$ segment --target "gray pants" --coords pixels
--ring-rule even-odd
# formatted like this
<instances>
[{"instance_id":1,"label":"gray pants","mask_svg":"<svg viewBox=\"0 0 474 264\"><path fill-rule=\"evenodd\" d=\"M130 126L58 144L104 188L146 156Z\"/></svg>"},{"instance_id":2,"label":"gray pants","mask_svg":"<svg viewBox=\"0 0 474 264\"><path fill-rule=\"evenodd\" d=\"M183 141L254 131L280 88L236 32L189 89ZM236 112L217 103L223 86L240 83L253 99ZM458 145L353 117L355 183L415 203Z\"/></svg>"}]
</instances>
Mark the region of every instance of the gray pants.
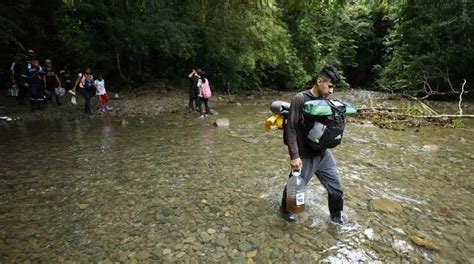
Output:
<instances>
[{"instance_id":1,"label":"gray pants","mask_svg":"<svg viewBox=\"0 0 474 264\"><path fill-rule=\"evenodd\" d=\"M331 217L340 217L343 206L343 191L341 182L341 178L337 171L335 160L330 150L326 149L322 154L311 158L302 158L303 165L300 176L304 179L305 183L308 184L312 177L316 175L323 186L324 186L328 193L328 205ZM282 199L282 208L286 208L286 185L285 187Z\"/></svg>"}]
</instances>

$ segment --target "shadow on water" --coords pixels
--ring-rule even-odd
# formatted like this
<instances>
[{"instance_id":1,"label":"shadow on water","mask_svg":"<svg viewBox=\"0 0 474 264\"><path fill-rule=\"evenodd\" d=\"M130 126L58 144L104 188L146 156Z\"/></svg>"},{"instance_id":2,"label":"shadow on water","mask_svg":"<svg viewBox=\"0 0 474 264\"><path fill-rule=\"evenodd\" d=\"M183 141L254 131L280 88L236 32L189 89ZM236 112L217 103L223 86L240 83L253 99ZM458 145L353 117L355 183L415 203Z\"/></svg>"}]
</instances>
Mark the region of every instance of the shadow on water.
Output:
<instances>
[{"instance_id":1,"label":"shadow on water","mask_svg":"<svg viewBox=\"0 0 474 264\"><path fill-rule=\"evenodd\" d=\"M69 121L39 121L0 127L1 136L0 260L4 262L19 261L105 260L126 262L130 260L196 262L220 261L291 262L407 262L446 261L469 262L473 256L473 228L472 193L474 182L472 170L474 133L470 130L457 130L441 128L423 128L419 130L391 131L349 123L343 144L334 150L345 189L345 215L353 223L345 228L328 224L327 195L315 177L307 188L307 209L295 223L287 223L279 217L278 210L282 189L288 176L288 156L279 131L263 132L263 120L268 116L267 105L271 97L243 101L242 106L226 105L219 109L220 116L230 118L230 129L217 129L211 125L215 117L203 120L190 116L166 115L153 118L127 118L109 117L81 118ZM412 243L414 236L440 249L432 249ZM359 103L361 99L347 95L347 99Z\"/></svg>"}]
</instances>

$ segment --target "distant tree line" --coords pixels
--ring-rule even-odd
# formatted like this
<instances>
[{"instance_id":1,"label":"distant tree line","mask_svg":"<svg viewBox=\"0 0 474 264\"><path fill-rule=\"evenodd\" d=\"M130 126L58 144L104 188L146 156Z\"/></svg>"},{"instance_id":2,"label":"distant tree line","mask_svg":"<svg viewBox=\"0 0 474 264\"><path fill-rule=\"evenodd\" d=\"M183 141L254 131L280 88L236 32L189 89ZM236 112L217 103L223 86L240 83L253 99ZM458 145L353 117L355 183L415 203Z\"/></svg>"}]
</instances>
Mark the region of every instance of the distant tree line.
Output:
<instances>
[{"instance_id":1,"label":"distant tree line","mask_svg":"<svg viewBox=\"0 0 474 264\"><path fill-rule=\"evenodd\" d=\"M474 29L474 1L466 0L440 1L406 0L303 0L138 0L5 0L0 3L0 40L2 65L6 65L15 53L32 48L44 58L50 58L58 65L68 65L73 68L89 65L117 84L130 86L157 78L182 79L192 67L204 68L218 89L253 89L263 86L285 89L301 88L325 64L333 64L343 71L345 86L385 89L398 93L416 94L423 93L451 93L459 90L459 84L466 78L466 90L472 90L474 79L474 47L472 40Z\"/></svg>"}]
</instances>

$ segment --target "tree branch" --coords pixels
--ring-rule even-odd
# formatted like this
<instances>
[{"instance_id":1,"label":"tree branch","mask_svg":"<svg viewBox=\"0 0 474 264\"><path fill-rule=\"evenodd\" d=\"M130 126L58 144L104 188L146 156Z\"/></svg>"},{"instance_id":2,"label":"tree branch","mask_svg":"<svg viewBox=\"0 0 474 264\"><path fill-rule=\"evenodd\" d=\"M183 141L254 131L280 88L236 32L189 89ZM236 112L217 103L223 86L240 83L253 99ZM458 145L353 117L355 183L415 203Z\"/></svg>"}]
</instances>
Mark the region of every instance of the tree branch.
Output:
<instances>
[{"instance_id":1,"label":"tree branch","mask_svg":"<svg viewBox=\"0 0 474 264\"><path fill-rule=\"evenodd\" d=\"M459 115L463 116L461 115L463 115L463 111L461 106L462 102L462 96L464 92L464 88L467 81L466 80L465 78L462 84L461 91L461 92L459 96L459 101L458 105L459 109Z\"/></svg>"}]
</instances>

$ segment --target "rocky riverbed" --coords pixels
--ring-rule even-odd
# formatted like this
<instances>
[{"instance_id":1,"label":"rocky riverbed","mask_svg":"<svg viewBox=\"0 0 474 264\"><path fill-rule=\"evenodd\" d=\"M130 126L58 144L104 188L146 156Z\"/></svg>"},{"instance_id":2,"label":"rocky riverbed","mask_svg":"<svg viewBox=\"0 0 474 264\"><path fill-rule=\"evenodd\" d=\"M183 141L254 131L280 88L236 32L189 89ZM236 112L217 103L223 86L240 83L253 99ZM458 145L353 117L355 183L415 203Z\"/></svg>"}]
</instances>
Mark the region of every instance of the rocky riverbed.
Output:
<instances>
[{"instance_id":1,"label":"rocky riverbed","mask_svg":"<svg viewBox=\"0 0 474 264\"><path fill-rule=\"evenodd\" d=\"M282 190L288 175L288 155L279 131L264 132L263 121L269 116L268 103L276 99L289 100L290 93L250 93L231 98L219 95L211 102L218 115L202 119L185 113L186 93L182 91L150 92L144 90L139 94L120 95L121 99L111 101L115 109L111 114L73 117L81 111L80 106L71 108L71 119L54 112L54 106L48 109L56 118L36 118L0 125L0 161L0 262L38 262L205 263L212 262L235 263L368 263L401 263L450 262L468 263L473 257L473 223L472 191L474 180L472 172L474 134L471 126L462 130L439 127L402 131L384 130L366 123L352 122L348 125L343 143L333 150L345 189L345 215L352 224L342 227L328 224L327 195L315 176L307 188L306 210L295 223L289 223L280 218L278 210ZM357 105L368 104L367 92L339 93L338 97ZM218 118L228 118L229 124L223 128L212 126ZM387 102L383 95L372 94L371 98L378 103Z\"/></svg>"}]
</instances>

